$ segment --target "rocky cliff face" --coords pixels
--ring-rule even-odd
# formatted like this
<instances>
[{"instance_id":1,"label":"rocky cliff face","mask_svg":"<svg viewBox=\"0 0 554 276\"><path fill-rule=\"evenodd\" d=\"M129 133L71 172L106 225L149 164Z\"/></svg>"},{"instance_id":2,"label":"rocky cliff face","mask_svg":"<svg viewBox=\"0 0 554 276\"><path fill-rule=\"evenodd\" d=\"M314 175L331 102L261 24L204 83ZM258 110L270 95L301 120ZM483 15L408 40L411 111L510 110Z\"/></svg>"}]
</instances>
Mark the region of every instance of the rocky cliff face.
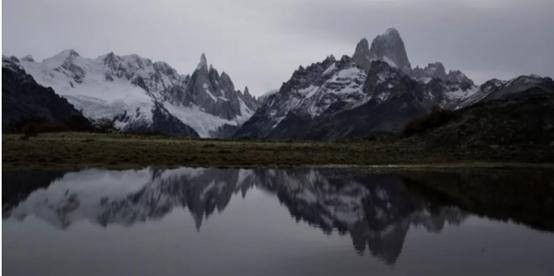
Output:
<instances>
[{"instance_id":1,"label":"rocky cliff face","mask_svg":"<svg viewBox=\"0 0 554 276\"><path fill-rule=\"evenodd\" d=\"M8 57L2 56L2 128L3 132L21 131L30 124L36 124L36 127L46 127L50 130L88 130L92 129L91 123L65 99L55 94L53 89L44 87L40 85L21 67L18 59L14 57Z\"/></svg>"},{"instance_id":2,"label":"rocky cliff face","mask_svg":"<svg viewBox=\"0 0 554 276\"><path fill-rule=\"evenodd\" d=\"M411 65L409 61L405 46L399 32L395 28L391 28L387 30L383 34L379 35L373 40L369 54L370 60L372 61L377 60L381 60L386 62L390 65L398 68L404 72L408 74L411 70Z\"/></svg>"},{"instance_id":3,"label":"rocky cliff face","mask_svg":"<svg viewBox=\"0 0 554 276\"><path fill-rule=\"evenodd\" d=\"M177 89L173 90L169 95L170 101L187 106L197 105L202 107L207 112L213 115L229 120L236 119L237 116L247 116L257 108L257 102L249 93L246 87L244 93L236 90L230 77L223 71L220 75L217 70L211 66L208 67L207 61L205 55L202 55L200 63L189 79L185 86L181 90Z\"/></svg>"},{"instance_id":4,"label":"rocky cliff face","mask_svg":"<svg viewBox=\"0 0 554 276\"><path fill-rule=\"evenodd\" d=\"M382 61L386 62L391 66L399 69L405 73L409 74L412 69L408 57L404 43L398 31L394 28L390 28L384 33L378 36L373 40L370 48L367 39L364 38L358 43L352 56L352 60L356 65L365 70L368 70L372 61Z\"/></svg>"}]
</instances>

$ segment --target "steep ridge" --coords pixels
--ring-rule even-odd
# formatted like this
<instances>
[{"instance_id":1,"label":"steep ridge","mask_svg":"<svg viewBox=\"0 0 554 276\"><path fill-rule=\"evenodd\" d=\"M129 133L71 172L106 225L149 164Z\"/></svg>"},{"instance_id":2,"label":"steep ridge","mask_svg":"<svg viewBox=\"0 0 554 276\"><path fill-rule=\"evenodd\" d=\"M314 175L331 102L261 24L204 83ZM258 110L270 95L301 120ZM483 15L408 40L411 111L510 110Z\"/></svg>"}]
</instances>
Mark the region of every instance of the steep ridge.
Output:
<instances>
[{"instance_id":1,"label":"steep ridge","mask_svg":"<svg viewBox=\"0 0 554 276\"><path fill-rule=\"evenodd\" d=\"M54 128L58 130L88 130L92 129L91 123L65 99L55 94L51 88L47 88L40 85L21 67L18 59L14 57L8 57L2 56L2 131L6 132L21 131L30 124L38 124L37 127L43 127Z\"/></svg>"},{"instance_id":2,"label":"steep ridge","mask_svg":"<svg viewBox=\"0 0 554 276\"><path fill-rule=\"evenodd\" d=\"M284 83L278 92L267 97L260 109L234 135L238 138L261 138L280 139L285 138L327 140L358 137L381 133L399 133L409 121L429 113L435 108L455 109L461 106L463 101L477 93L477 88L469 78L459 71L452 71L446 73L443 65L439 63L432 64L423 69L412 69L401 37L396 29L388 29L385 33L376 37L370 47L366 39L362 39L357 45L352 58L344 56L338 61L332 55L321 62L312 64L306 68L301 67L294 72L290 80Z\"/></svg>"},{"instance_id":3,"label":"steep ridge","mask_svg":"<svg viewBox=\"0 0 554 276\"><path fill-rule=\"evenodd\" d=\"M202 55L200 63L192 75L181 75L165 62L153 62L149 59L134 55L119 56L111 52L93 59L81 57L75 50L66 50L39 63L35 61L29 56L23 59L21 64L40 84L51 87L92 120L107 119L112 120L116 128L125 132L158 132L171 135L213 137L218 135L218 129L226 125L233 126L239 125L251 116L258 104L256 99L250 95L247 89L243 92L236 90L229 76L225 73L220 74L212 67L208 68L206 57Z\"/></svg>"}]
</instances>

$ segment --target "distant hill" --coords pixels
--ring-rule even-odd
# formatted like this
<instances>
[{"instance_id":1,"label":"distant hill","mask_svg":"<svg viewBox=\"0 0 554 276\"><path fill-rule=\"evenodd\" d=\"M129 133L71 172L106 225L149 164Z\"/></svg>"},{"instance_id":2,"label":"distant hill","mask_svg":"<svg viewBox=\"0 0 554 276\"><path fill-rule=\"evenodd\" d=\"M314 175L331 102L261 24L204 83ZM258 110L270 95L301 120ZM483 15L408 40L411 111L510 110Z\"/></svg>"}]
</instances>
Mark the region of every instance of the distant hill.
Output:
<instances>
[{"instance_id":1,"label":"distant hill","mask_svg":"<svg viewBox=\"0 0 554 276\"><path fill-rule=\"evenodd\" d=\"M451 112L440 111L413 122L406 128L406 134L419 137L424 141L441 146L479 146L484 145L503 146L527 144L533 145L554 146L554 81L549 78L543 78L536 76L522 76L508 82L497 82L493 88L489 82L483 85L488 87L488 94L483 96L480 101L470 106Z\"/></svg>"}]
</instances>

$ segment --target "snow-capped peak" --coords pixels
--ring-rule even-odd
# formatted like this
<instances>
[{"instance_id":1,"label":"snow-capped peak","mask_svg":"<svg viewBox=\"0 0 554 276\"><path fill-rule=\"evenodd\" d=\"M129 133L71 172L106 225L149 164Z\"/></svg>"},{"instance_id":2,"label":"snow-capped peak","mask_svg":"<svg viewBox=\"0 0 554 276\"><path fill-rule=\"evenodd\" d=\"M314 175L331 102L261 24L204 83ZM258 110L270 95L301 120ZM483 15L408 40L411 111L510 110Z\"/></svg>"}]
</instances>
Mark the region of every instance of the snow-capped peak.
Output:
<instances>
[{"instance_id":1,"label":"snow-capped peak","mask_svg":"<svg viewBox=\"0 0 554 276\"><path fill-rule=\"evenodd\" d=\"M180 74L167 63L153 61L135 54L119 56L111 52L92 59L80 56L75 50L66 50L39 63L26 59L22 61L22 65L41 85L53 88L57 94L63 96L86 116L91 119L108 119L114 121L116 128L125 131L160 131L160 127L167 133L173 133L185 130L186 134L190 133L183 124L193 127L196 132L205 137L210 137L225 125L236 126L249 118L258 106L255 98L246 96L236 91L230 77L225 73L219 75L213 66L209 72L206 56L202 54L199 65L192 76Z\"/></svg>"},{"instance_id":2,"label":"snow-capped peak","mask_svg":"<svg viewBox=\"0 0 554 276\"><path fill-rule=\"evenodd\" d=\"M53 57L53 58L58 59L62 59L64 60L69 59L73 59L80 56L75 50L71 49L67 49L62 51Z\"/></svg>"}]
</instances>

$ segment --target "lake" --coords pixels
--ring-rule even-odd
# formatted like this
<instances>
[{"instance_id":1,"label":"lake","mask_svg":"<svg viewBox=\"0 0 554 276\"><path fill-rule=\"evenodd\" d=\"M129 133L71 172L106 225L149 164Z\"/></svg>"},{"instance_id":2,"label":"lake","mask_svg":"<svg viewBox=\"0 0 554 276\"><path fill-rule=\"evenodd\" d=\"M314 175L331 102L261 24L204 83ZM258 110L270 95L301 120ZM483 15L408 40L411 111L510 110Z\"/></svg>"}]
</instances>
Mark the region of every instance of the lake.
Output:
<instances>
[{"instance_id":1,"label":"lake","mask_svg":"<svg viewBox=\"0 0 554 276\"><path fill-rule=\"evenodd\" d=\"M554 171L541 169L460 169L429 171L403 171L344 168L246 169L189 168L167 169L146 168L138 170L122 170L88 169L70 172L56 171L3 171L3 212L2 242L4 275L554 275Z\"/></svg>"}]
</instances>

